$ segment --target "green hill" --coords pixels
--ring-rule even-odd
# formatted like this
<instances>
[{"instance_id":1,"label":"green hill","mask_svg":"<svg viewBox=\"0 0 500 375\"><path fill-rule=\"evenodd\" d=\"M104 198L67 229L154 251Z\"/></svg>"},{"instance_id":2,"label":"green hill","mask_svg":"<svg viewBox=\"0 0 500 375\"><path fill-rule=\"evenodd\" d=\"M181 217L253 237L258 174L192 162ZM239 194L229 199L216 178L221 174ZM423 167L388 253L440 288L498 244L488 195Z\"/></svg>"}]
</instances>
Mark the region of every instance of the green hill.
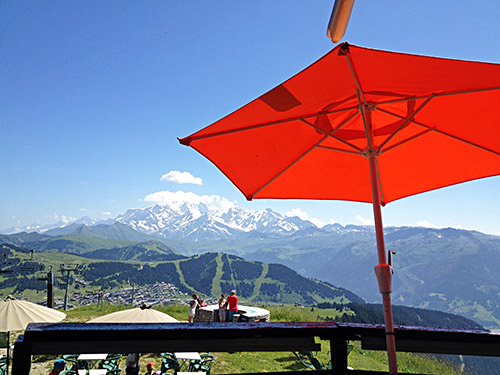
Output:
<instances>
[{"instance_id":1,"label":"green hill","mask_svg":"<svg viewBox=\"0 0 500 375\"><path fill-rule=\"evenodd\" d=\"M147 243L140 245L131 245L111 251L111 255L115 253L129 260L123 261L97 260L86 257L88 253L84 257L73 254L50 252L37 253L35 262L38 272L50 265L57 271L60 263L86 265L78 280L90 287L102 288L106 290L122 288L133 283L137 285L153 284L159 282L168 282L188 293L195 292L208 297L216 297L235 288L239 295L247 301L262 302L314 304L324 302L339 303L364 302L353 293L325 282L306 278L286 267L278 264L266 264L259 262L251 262L235 256L217 253L211 253L187 258L165 251L159 255L157 243ZM0 278L0 290L19 293L29 289L41 291L45 289L45 282L37 279L40 274L22 271L20 266L29 256L28 252L12 245L3 244L2 249L12 261L4 266L4 270L12 270L11 274L4 273ZM178 259L167 261L156 261L163 256L170 256ZM149 253L155 261L147 259ZM105 254L111 250L102 250ZM148 246L153 247L143 251Z\"/></svg>"},{"instance_id":2,"label":"green hill","mask_svg":"<svg viewBox=\"0 0 500 375\"><path fill-rule=\"evenodd\" d=\"M31 248L39 252L44 252L48 251L57 252L61 252L77 254L83 254L100 249L121 247L133 244L134 242L130 241L118 240L92 236L92 235L81 233L74 233L55 237L47 237L40 241L29 241L22 243L23 247Z\"/></svg>"},{"instance_id":3,"label":"green hill","mask_svg":"<svg viewBox=\"0 0 500 375\"><path fill-rule=\"evenodd\" d=\"M44 234L54 237L63 236L76 233L87 234L96 237L119 240L141 242L156 241L165 242L161 237L150 235L137 231L122 223L115 222L112 224L101 224L90 226L82 224L72 224L65 227L53 229L46 232Z\"/></svg>"},{"instance_id":4,"label":"green hill","mask_svg":"<svg viewBox=\"0 0 500 375\"><path fill-rule=\"evenodd\" d=\"M146 262L149 261L163 261L183 259L187 257L178 254L168 246L162 243L154 241L147 241L149 242L136 243L127 246L101 249L88 252L84 254L85 258L111 260L134 260Z\"/></svg>"},{"instance_id":5,"label":"green hill","mask_svg":"<svg viewBox=\"0 0 500 375\"><path fill-rule=\"evenodd\" d=\"M280 263L307 277L319 277L334 285L340 285L370 302L380 302L380 297L373 272L376 250L373 228L350 226L328 226L322 229L311 228L289 236L272 234L250 233L246 238L193 242L168 241L138 232L122 224L116 223L111 225L99 225L88 227L84 225L74 225L40 234L34 233L21 233L0 237L0 242L14 244L37 251L54 251L78 254L99 260L162 261L181 259L180 251L183 255L216 252L241 256L248 260L269 264ZM385 229L386 248L396 250L392 300L399 304L460 314L468 317L490 328L498 328L500 324L500 273L494 271L500 266L500 237L475 232L449 228L441 229L406 227L390 227ZM263 281L260 291L268 294L279 293L290 300L295 299L292 293L276 289L275 285ZM222 290L230 279L216 273L220 281L212 291ZM203 275L213 274L213 269L201 270ZM246 289L251 287L240 280L241 288ZM207 284L209 276L205 276L203 284ZM189 275L189 270L184 269L182 273Z\"/></svg>"}]
</instances>

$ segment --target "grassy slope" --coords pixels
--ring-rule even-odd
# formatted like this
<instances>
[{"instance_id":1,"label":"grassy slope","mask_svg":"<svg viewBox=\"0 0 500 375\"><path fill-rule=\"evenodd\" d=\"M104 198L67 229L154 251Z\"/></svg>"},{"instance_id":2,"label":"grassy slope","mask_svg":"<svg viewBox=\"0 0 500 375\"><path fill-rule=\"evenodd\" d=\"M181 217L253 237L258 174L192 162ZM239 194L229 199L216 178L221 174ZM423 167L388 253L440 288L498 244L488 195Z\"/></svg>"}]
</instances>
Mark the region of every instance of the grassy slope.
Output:
<instances>
[{"instance_id":1,"label":"grassy slope","mask_svg":"<svg viewBox=\"0 0 500 375\"><path fill-rule=\"evenodd\" d=\"M240 289L239 295L246 301L257 299L264 301L288 303L300 303L308 305L323 302L332 302L345 303L358 296L351 297L348 291L344 291L314 280L307 280L293 271L283 266L250 262L227 254L211 253L190 258L160 262L156 261L144 262L133 259L126 261L115 261L91 259L73 254L54 252L36 253L35 261L46 266L45 272L26 273L17 277L25 276L32 279L45 276L49 266L53 267L54 272L59 276L59 267L61 263L74 265L78 264L87 265L89 272L101 264L98 271L99 277L86 278L87 271L77 277L81 280L85 280L97 288L103 285L107 290L122 287L130 280L140 285L161 281L171 282L172 278L166 274L153 278L149 272L149 280L147 275L141 275L142 266L155 267L161 264L169 263L174 265L179 278L179 287L209 297L218 298L222 292L228 293L232 289ZM138 276L136 281L128 272L129 267L119 270L110 271L107 267L107 263L114 264L135 265L138 269L134 276ZM15 294L19 297L29 298L33 301L42 301L44 298L42 294L27 289ZM29 254L12 251L11 257L24 260L28 258ZM12 294L16 287L0 288L0 294ZM115 281L113 285L107 285L109 277ZM56 298L61 295L62 291L56 288ZM203 282L199 282L199 278L192 277L199 274ZM0 282L4 279L0 274ZM243 294L243 286L247 292ZM102 273L109 271L107 276Z\"/></svg>"},{"instance_id":2,"label":"grassy slope","mask_svg":"<svg viewBox=\"0 0 500 375\"><path fill-rule=\"evenodd\" d=\"M213 279L211 293L212 296L217 296L221 295L222 291L221 286L220 288L220 283L222 279L223 272L222 269L223 269L222 254L218 253L215 259L217 264L216 272L215 275Z\"/></svg>"}]
</instances>

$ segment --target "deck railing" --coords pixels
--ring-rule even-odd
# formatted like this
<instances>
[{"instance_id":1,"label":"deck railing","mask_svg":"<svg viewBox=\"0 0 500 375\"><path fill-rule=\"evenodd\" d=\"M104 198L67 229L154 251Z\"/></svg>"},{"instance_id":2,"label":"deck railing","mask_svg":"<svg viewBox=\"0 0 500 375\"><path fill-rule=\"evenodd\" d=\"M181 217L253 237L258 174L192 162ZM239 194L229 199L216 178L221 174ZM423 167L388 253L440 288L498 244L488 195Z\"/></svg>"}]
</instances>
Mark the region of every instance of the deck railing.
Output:
<instances>
[{"instance_id":1,"label":"deck railing","mask_svg":"<svg viewBox=\"0 0 500 375\"><path fill-rule=\"evenodd\" d=\"M361 341L362 349L385 350L385 331L382 325L376 325L326 322L320 323L169 323L162 324L150 323L115 323L111 324L95 323L31 323L15 343L12 375L29 375L31 366L31 356L35 354L98 353L125 353L136 352L149 353L193 351L228 352L301 351L320 351L320 345L314 342L316 337L330 342L332 357L332 370L308 371L308 373L335 374L355 374L378 373L357 370L351 371L347 370L348 341ZM443 354L457 354L481 356L500 356L500 335L487 331L455 330L419 327L396 326L396 343L398 351ZM291 375L297 373L291 371L280 374Z\"/></svg>"}]
</instances>

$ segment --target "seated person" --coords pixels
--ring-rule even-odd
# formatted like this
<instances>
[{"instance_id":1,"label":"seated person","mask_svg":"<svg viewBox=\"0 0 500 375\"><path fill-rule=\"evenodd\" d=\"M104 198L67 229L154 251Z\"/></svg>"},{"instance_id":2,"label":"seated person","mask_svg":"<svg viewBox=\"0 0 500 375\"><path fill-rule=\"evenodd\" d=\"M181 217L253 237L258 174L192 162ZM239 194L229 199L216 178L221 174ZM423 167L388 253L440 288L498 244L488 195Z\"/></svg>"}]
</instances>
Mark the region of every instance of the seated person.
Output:
<instances>
[{"instance_id":1,"label":"seated person","mask_svg":"<svg viewBox=\"0 0 500 375\"><path fill-rule=\"evenodd\" d=\"M139 353L129 353L126 359L126 375L138 375L140 370L139 369L139 360L140 356Z\"/></svg>"},{"instance_id":2,"label":"seated person","mask_svg":"<svg viewBox=\"0 0 500 375\"><path fill-rule=\"evenodd\" d=\"M62 359L58 359L54 362L52 371L48 374L51 375L57 375L62 371L63 371L66 365L66 362Z\"/></svg>"},{"instance_id":3,"label":"seated person","mask_svg":"<svg viewBox=\"0 0 500 375\"><path fill-rule=\"evenodd\" d=\"M147 371L146 371L145 375L158 375L161 373L158 371L154 371L154 363L152 362L148 362L146 366Z\"/></svg>"}]
</instances>

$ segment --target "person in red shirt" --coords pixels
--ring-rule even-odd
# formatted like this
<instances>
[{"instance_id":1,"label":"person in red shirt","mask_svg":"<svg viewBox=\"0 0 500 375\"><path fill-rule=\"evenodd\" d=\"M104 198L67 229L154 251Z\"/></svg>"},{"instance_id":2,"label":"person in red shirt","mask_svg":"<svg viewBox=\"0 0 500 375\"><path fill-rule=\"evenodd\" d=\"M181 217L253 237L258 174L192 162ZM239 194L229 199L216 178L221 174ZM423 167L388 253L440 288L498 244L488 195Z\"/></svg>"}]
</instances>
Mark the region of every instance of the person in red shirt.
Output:
<instances>
[{"instance_id":1,"label":"person in red shirt","mask_svg":"<svg viewBox=\"0 0 500 375\"><path fill-rule=\"evenodd\" d=\"M238 304L237 306L238 300L235 290L231 290L231 295L227 297L228 311L228 319L230 322L233 321L233 315L238 313Z\"/></svg>"}]
</instances>

